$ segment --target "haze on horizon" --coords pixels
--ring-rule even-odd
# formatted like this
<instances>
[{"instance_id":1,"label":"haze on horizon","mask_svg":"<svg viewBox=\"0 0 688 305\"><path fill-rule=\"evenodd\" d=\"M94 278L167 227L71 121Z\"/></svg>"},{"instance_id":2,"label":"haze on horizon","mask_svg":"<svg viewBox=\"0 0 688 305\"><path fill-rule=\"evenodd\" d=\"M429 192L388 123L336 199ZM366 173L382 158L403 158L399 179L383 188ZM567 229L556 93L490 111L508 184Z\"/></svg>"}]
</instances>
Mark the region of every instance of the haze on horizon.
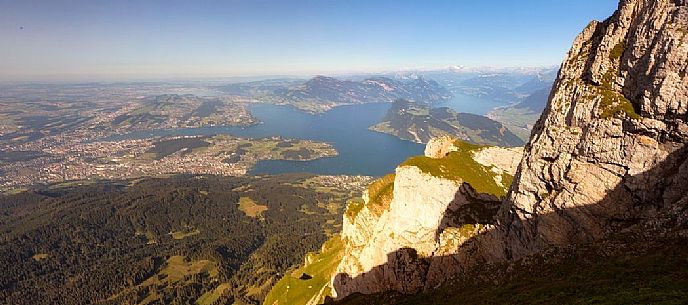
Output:
<instances>
[{"instance_id":1,"label":"haze on horizon","mask_svg":"<svg viewBox=\"0 0 688 305\"><path fill-rule=\"evenodd\" d=\"M617 0L536 0L524 2L508 1L362 1L301 0L291 1L264 0L250 1L106 1L96 0L16 1L0 0L0 81L80 80L118 80L275 75L298 75L360 73L411 68L436 68L454 65L481 66L551 66L559 64L575 36L592 19L602 20L616 8Z\"/></svg>"}]
</instances>

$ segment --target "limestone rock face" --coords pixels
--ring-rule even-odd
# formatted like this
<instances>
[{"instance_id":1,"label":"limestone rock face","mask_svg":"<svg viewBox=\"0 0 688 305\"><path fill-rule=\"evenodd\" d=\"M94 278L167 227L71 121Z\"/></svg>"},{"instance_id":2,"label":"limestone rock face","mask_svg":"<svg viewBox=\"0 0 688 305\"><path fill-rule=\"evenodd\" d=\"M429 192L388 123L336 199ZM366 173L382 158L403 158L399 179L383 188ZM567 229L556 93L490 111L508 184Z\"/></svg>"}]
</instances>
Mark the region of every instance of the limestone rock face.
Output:
<instances>
[{"instance_id":1,"label":"limestone rock face","mask_svg":"<svg viewBox=\"0 0 688 305\"><path fill-rule=\"evenodd\" d=\"M487 147L478 151L475 155L474 159L479 163L485 166L492 166L511 175L514 175L521 160L523 155L524 149L523 147L510 148L494 147Z\"/></svg>"},{"instance_id":2,"label":"limestone rock face","mask_svg":"<svg viewBox=\"0 0 688 305\"><path fill-rule=\"evenodd\" d=\"M627 0L621 2L619 10L605 22L593 22L579 35L561 68L547 108L535 127L510 193L504 204L501 218L504 232L505 258L517 258L549 246L597 239L619 227L641 219L651 219L659 211L673 205L686 196L687 182L680 185L675 182L686 175L678 169L685 167L688 132L688 3L682 0L663 1Z\"/></svg>"},{"instance_id":3,"label":"limestone rock face","mask_svg":"<svg viewBox=\"0 0 688 305\"><path fill-rule=\"evenodd\" d=\"M393 188L393 197L387 209L377 214L370 207L370 195L364 195L365 205L353 218L344 216L342 237L346 244L345 254L332 281L336 297L340 298L355 292L370 293L393 290L405 293L415 293L443 282L450 267L458 268L456 261L445 261L440 258L457 252L462 243L489 228L490 215L495 215L501 201L496 196L478 193L469 185L460 180L452 180L431 175L414 166L399 166L396 171ZM514 174L523 149L488 148L479 148L474 154L474 158L480 158L479 162L499 174ZM441 138L430 141L426 150L428 156L443 158L448 152L458 150L454 145L456 140L451 138Z\"/></svg>"},{"instance_id":4,"label":"limestone rock face","mask_svg":"<svg viewBox=\"0 0 688 305\"><path fill-rule=\"evenodd\" d=\"M362 230L360 224L374 221L369 209L364 208L350 225L345 220L342 236L347 243L347 250L337 271L348 276L335 278L333 283L338 297L342 297L353 292L372 293L391 289L408 293L416 292L424 286L424 280L420 275L426 267L413 263L416 256L431 256L437 247L436 235L445 211L454 198L460 186L457 182L437 178L423 173L417 167L399 167L396 172L396 178L394 182L394 198L388 210L382 213L371 226ZM418 190L418 183L429 186ZM394 253L401 249L409 249L400 253ZM405 266L401 271L398 266Z\"/></svg>"},{"instance_id":5,"label":"limestone rock face","mask_svg":"<svg viewBox=\"0 0 688 305\"><path fill-rule=\"evenodd\" d=\"M425 148L424 153L426 157L435 158L441 158L445 156L450 152L456 150L456 147L454 145L455 139L451 137L447 136L432 138L428 143Z\"/></svg>"}]
</instances>

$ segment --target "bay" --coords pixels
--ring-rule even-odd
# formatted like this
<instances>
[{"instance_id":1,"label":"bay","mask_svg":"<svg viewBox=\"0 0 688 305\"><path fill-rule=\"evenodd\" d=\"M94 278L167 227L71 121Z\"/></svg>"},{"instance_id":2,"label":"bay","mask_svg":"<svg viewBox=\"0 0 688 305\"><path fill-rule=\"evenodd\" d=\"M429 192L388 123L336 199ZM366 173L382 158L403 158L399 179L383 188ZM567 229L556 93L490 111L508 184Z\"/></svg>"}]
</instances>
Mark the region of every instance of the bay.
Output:
<instances>
[{"instance_id":1,"label":"bay","mask_svg":"<svg viewBox=\"0 0 688 305\"><path fill-rule=\"evenodd\" d=\"M384 116L390 106L389 102L367 104L340 106L321 114L307 114L292 107L267 104L255 104L250 106L250 112L262 122L254 126L244 127L229 127L225 126L144 131L111 137L110 140L118 140L157 137L228 134L239 137L252 138L260 138L277 136L285 138L304 139L330 143L337 149L339 156L306 161L266 160L258 162L251 170L250 174L275 174L301 172L328 175L359 175L380 176L393 172L397 165L412 156L423 154L424 145L402 140L390 135L369 131L368 127L378 123Z\"/></svg>"}]
</instances>

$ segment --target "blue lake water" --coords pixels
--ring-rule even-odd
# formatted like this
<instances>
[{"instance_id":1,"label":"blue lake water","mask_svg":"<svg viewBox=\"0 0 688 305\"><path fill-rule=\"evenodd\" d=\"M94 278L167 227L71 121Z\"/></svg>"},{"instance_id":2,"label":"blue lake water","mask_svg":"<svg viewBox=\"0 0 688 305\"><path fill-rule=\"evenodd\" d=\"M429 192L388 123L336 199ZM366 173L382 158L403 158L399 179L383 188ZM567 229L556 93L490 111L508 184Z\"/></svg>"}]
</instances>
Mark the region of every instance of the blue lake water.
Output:
<instances>
[{"instance_id":1,"label":"blue lake water","mask_svg":"<svg viewBox=\"0 0 688 305\"><path fill-rule=\"evenodd\" d=\"M323 158L311 161L266 160L258 162L251 171L252 174L274 174L302 172L331 175L360 175L381 176L393 172L397 165L411 156L423 154L424 145L402 140L390 135L369 131L368 127L380 122L391 105L388 102L337 107L323 114L311 115L288 106L279 106L268 104L252 104L249 111L263 123L248 127L210 127L144 131L109 138L115 140L156 137L229 134L237 137L258 138L277 136L288 138L313 140L330 143L337 149L339 155L331 158ZM460 112L483 114L502 104L479 98L460 95L449 101L433 105L435 107L448 107Z\"/></svg>"},{"instance_id":2,"label":"blue lake water","mask_svg":"<svg viewBox=\"0 0 688 305\"><path fill-rule=\"evenodd\" d=\"M113 140L169 136L230 134L237 137L257 138L277 136L287 138L306 139L331 143L340 154L336 157L305 161L268 160L258 162L251 171L252 174L274 174L300 172L333 175L361 175L380 176L393 172L397 165L411 156L423 154L424 145L402 140L390 135L369 131L368 127L377 123L382 119L391 104L385 103L377 103L337 107L323 114L310 115L288 106L278 106L266 104L250 105L250 110L263 124L243 128L239 127L210 127L136 132L125 135L109 138Z\"/></svg>"}]
</instances>

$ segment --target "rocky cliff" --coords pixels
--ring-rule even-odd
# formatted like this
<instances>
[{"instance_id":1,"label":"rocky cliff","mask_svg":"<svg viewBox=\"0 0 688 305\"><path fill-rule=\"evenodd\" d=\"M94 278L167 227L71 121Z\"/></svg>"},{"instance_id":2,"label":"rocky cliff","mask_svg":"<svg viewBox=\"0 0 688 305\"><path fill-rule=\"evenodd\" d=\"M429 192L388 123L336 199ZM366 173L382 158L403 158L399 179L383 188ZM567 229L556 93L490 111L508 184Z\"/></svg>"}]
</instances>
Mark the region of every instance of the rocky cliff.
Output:
<instances>
[{"instance_id":1,"label":"rocky cliff","mask_svg":"<svg viewBox=\"0 0 688 305\"><path fill-rule=\"evenodd\" d=\"M561 68L546 110L535 127L501 217L506 258L518 258L546 247L598 239L613 231L644 220L653 220L668 209L685 208L686 202L688 165L686 159L688 94L688 0L627 0L621 2L619 10L605 22L593 22L579 35Z\"/></svg>"},{"instance_id":2,"label":"rocky cliff","mask_svg":"<svg viewBox=\"0 0 688 305\"><path fill-rule=\"evenodd\" d=\"M413 293L421 291L430 285L440 284L445 277L447 263L439 259L457 252L460 246L470 238L489 229L493 218L508 187L522 153L521 148L482 147L461 142L449 137L432 139L427 146L425 156L412 158L397 168L395 175L388 176L371 185L362 202L351 204L345 216L342 235L346 250L332 281L333 290L336 297L343 297L354 292L373 293L388 290ZM457 167L467 170L457 171Z\"/></svg>"},{"instance_id":3,"label":"rocky cliff","mask_svg":"<svg viewBox=\"0 0 688 305\"><path fill-rule=\"evenodd\" d=\"M494 152L443 140L430 142L426 157L410 159L398 168L391 188L393 193L377 214L367 208L371 201L367 199L356 213L347 216L342 237L348 249L331 284L338 299L355 292L371 293L389 290L411 293L429 289L477 264L511 261L537 253L546 248L599 240L612 233L642 225L660 226L687 220L688 168L687 156L688 124L688 0L625 0L620 3L618 11L605 22L591 22L577 38L561 68L546 108L534 129L512 184L508 173L513 173L513 155L519 152ZM511 185L508 195L499 188Z\"/></svg>"}]
</instances>

